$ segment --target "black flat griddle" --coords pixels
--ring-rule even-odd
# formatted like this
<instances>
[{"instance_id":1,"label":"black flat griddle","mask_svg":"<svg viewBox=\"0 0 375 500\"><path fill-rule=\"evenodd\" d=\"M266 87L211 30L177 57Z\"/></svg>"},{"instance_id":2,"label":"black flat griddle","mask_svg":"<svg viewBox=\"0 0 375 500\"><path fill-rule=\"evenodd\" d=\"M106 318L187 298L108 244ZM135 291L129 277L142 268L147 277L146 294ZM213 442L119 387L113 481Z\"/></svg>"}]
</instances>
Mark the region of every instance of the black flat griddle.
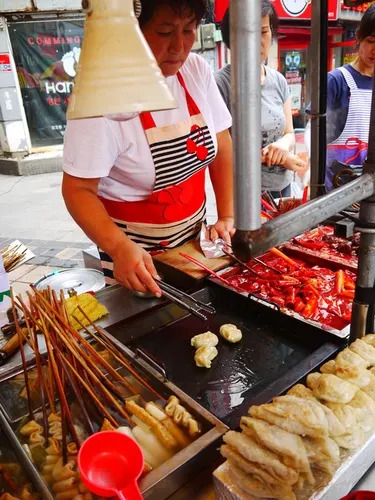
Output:
<instances>
[{"instance_id":1,"label":"black flat griddle","mask_svg":"<svg viewBox=\"0 0 375 500\"><path fill-rule=\"evenodd\" d=\"M171 304L143 316L107 329L110 333L134 351L140 350L145 353L164 369L166 377L218 418L232 428L238 425L240 417L246 413L250 404L260 404L285 391L304 377L337 351L340 345L329 342L323 332L306 324L302 329L298 322L276 311L260 308L245 297L237 295L229 290L209 285L193 295L198 299L211 304L216 308L217 313L204 322ZM243 339L239 344L230 344L221 338L218 346L219 354L212 364L211 369L197 368L193 360L195 351L190 345L190 339L195 335L210 330L218 335L221 324L232 323L242 329Z\"/></svg>"}]
</instances>

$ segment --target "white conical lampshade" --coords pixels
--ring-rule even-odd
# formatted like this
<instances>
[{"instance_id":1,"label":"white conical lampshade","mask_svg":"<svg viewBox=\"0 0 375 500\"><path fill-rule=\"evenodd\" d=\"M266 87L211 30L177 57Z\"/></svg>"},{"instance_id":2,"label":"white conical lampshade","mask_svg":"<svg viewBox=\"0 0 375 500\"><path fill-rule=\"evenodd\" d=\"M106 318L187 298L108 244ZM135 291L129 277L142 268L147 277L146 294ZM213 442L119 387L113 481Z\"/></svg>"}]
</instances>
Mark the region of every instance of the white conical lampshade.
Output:
<instances>
[{"instance_id":1,"label":"white conical lampshade","mask_svg":"<svg viewBox=\"0 0 375 500\"><path fill-rule=\"evenodd\" d=\"M68 119L75 119L106 115L116 115L175 108L176 104L153 55L141 31L133 9L133 0L90 0L90 10L86 18L84 39L76 76L74 88L69 105L67 115Z\"/></svg>"}]
</instances>

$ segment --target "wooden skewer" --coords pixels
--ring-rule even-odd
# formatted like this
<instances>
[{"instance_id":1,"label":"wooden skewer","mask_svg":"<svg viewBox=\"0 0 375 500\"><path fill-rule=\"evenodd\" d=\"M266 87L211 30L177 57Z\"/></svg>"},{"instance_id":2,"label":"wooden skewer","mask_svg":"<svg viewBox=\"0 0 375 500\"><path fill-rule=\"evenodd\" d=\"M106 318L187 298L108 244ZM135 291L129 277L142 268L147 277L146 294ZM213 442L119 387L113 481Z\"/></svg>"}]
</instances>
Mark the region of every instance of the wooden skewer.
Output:
<instances>
[{"instance_id":1,"label":"wooden skewer","mask_svg":"<svg viewBox=\"0 0 375 500\"><path fill-rule=\"evenodd\" d=\"M138 394L123 377L104 359L95 351L89 343L78 334L78 332L68 325L65 324L66 327L73 336L77 341L79 343L83 344L87 350L98 362L101 365L116 379L134 394ZM121 398L122 396L114 384L105 376L105 382L116 395ZM90 363L91 363L90 357L89 357L84 350L79 350L80 354ZM99 368L94 364L92 364L92 367L99 377L103 376ZM63 317L58 313L56 315L60 321L64 323Z\"/></svg>"},{"instance_id":2,"label":"wooden skewer","mask_svg":"<svg viewBox=\"0 0 375 500\"><path fill-rule=\"evenodd\" d=\"M47 328L43 328L42 330L45 336L47 349L48 350L49 364L51 365L54 377L57 387L61 404L61 406L64 406L65 413L68 423L69 429L72 435L73 439L79 449L80 445L80 441L73 423L72 417L63 387L55 359L50 336ZM45 313L38 304L34 302L33 298L29 292L27 292L28 298L29 296L30 303L34 303L38 312L45 315Z\"/></svg>"},{"instance_id":3,"label":"wooden skewer","mask_svg":"<svg viewBox=\"0 0 375 500\"><path fill-rule=\"evenodd\" d=\"M101 337L102 341L107 348L111 348L109 349L117 361L124 367L143 385L159 399L165 402L165 399L133 368L127 359L117 348L112 342L96 324L92 322L83 309L79 305L78 308L83 315L89 323ZM99 339L92 331L87 330L98 342Z\"/></svg>"},{"instance_id":4,"label":"wooden skewer","mask_svg":"<svg viewBox=\"0 0 375 500\"><path fill-rule=\"evenodd\" d=\"M78 372L76 372L74 368L67 358L62 358L62 362L68 366L72 372L89 394L97 406L101 409L103 413L106 417L111 423L115 428L119 427L119 424L114 418L107 410L99 399L95 394L91 388L89 384L87 384L85 380L80 376Z\"/></svg>"},{"instance_id":5,"label":"wooden skewer","mask_svg":"<svg viewBox=\"0 0 375 500\"><path fill-rule=\"evenodd\" d=\"M29 323L29 319L33 319L31 313L26 306L23 301L21 296L17 296L17 299L21 306L21 308L24 314L26 324L29 330L32 328L34 341L33 345L33 349L36 357L36 365L40 367L40 374L42 382L43 387L46 391L49 404L52 412L56 413L55 405L53 396L47 383L44 376L40 354L38 342L37 332L35 323L33 322L32 327ZM44 397L44 393L42 396L42 390L41 392L42 400ZM46 427L48 433L48 423Z\"/></svg>"},{"instance_id":6,"label":"wooden skewer","mask_svg":"<svg viewBox=\"0 0 375 500\"><path fill-rule=\"evenodd\" d=\"M25 385L27 396L27 400L29 416L30 420L34 420L32 405L32 401L30 388L28 376L26 360L25 357L21 331L18 320L16 312L16 308L14 300L14 296L12 287L10 288L11 294L11 305L14 319L17 333L19 341L21 357L24 373Z\"/></svg>"},{"instance_id":7,"label":"wooden skewer","mask_svg":"<svg viewBox=\"0 0 375 500\"><path fill-rule=\"evenodd\" d=\"M36 329L34 323L31 328L28 319L26 310L22 306L22 311L24 316L27 328L32 333L34 340L34 350L36 361L36 365L39 387L41 398L42 407L43 423L43 431L46 442L48 442L48 420L46 406L46 397L44 387L44 380L41 363L37 336ZM22 298L18 296L18 299L22 304Z\"/></svg>"},{"instance_id":8,"label":"wooden skewer","mask_svg":"<svg viewBox=\"0 0 375 500\"><path fill-rule=\"evenodd\" d=\"M78 404L86 422L88 430L90 434L94 434L95 430L92 422L90 418L82 397L82 395L79 390L77 384L76 384L72 375L69 370L66 366L62 354L58 351L56 351L57 357L59 360L66 376L67 376L70 385L75 395Z\"/></svg>"},{"instance_id":9,"label":"wooden skewer","mask_svg":"<svg viewBox=\"0 0 375 500\"><path fill-rule=\"evenodd\" d=\"M98 386L106 398L119 413L128 421L130 425L135 426L129 415L119 403L112 395L108 389L102 384L100 379L95 374L87 364L81 355L80 356L67 340L64 336L56 325L53 321L39 305L37 307L38 312L42 315L49 321L51 326L57 334L64 342L65 339L65 346L69 349L86 371L90 377ZM105 378L103 374L100 374Z\"/></svg>"}]
</instances>

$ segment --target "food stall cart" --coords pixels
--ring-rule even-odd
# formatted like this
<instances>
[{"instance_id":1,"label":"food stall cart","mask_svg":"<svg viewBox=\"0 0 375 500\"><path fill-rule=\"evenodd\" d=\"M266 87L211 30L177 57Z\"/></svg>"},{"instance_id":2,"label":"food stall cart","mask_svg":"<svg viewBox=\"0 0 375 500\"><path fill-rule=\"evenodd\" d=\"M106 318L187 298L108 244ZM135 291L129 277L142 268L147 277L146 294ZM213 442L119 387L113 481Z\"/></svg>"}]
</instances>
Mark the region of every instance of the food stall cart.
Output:
<instances>
[{"instance_id":1,"label":"food stall cart","mask_svg":"<svg viewBox=\"0 0 375 500\"><path fill-rule=\"evenodd\" d=\"M207 304L213 309L198 317L170 301L137 297L117 286L107 288L96 295L99 301L110 311L88 335L98 334L112 354L143 377L160 396L158 403L174 395L202 427L201 436L146 475L140 485L145 498L168 498L194 477L208 464L215 465L219 458L217 448L228 427L236 429L249 406L261 405L284 393L334 357L345 347L349 339L349 329L327 326L302 315L292 314L271 301L260 300L256 293L246 293L235 286L229 261L221 263L227 269L213 279L203 279L194 266L186 268L176 254L164 254L159 265L165 281L190 292L197 305ZM239 28L234 31L233 58L235 99L234 114L237 191L236 219L239 230L233 243L235 253L245 262L256 256L263 256L271 248L281 244L325 220L355 202L365 200L360 213L361 241L359 251L357 286L350 337L351 342L369 331L372 300L369 290L374 281L372 210L374 187L372 162L374 153L369 147L369 156L362 177L323 197L305 204L293 212L282 215L260 227L260 181L259 177L260 151L258 131L250 124L259 122L259 104L256 89L259 84L259 64L253 62L254 54L259 54L259 6L254 2L233 1L233 21ZM16 397L18 377L28 363L27 372L39 363L25 347L26 358L3 373L0 383L1 425L44 498L54 498L44 483L40 484L41 474L32 464L31 457L20 444L20 423L28 413L27 404ZM217 356L210 369L199 368L193 363L194 351L190 343L193 336L208 331L218 334L223 324L234 324L243 332L242 342L233 345L220 339ZM367 439L360 450L348 457L344 467L327 488L336 487L343 475L350 478L345 486L347 492L371 465L373 453L373 439ZM239 65L239 55L236 50L240 45L248 55ZM191 498L191 493L180 489L180 498ZM93 354L85 343L77 339L69 328L77 343ZM249 95L240 84L244 81L250 82ZM39 352L45 357L47 348L40 344ZM34 322L41 326L39 311ZM371 139L375 133L372 119ZM274 266L275 262L267 260L268 266ZM60 399L64 400L64 391L60 391ZM285 274L292 270L285 268L281 272ZM53 348L60 350L58 341ZM241 105L246 100L248 107Z\"/></svg>"}]
</instances>

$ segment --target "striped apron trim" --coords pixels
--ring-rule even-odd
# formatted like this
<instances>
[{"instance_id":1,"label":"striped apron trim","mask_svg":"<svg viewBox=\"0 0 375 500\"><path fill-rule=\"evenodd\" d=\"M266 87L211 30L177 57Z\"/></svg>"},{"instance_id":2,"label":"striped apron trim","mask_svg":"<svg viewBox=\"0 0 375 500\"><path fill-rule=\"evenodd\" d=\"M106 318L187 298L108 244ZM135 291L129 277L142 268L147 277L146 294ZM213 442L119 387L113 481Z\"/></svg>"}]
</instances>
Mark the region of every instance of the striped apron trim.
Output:
<instances>
[{"instance_id":1,"label":"striped apron trim","mask_svg":"<svg viewBox=\"0 0 375 500\"><path fill-rule=\"evenodd\" d=\"M344 163L357 174L362 173L362 166L367 156L370 119L369 109L371 108L372 90L363 89L359 89L351 73L346 68L342 67L340 69L350 90L350 95L348 113L347 119L343 130L339 137L334 141L327 145L327 165L325 182L327 191L331 190L334 186L333 183L335 175L338 174L341 167L335 165L334 160Z\"/></svg>"},{"instance_id":2,"label":"striped apron trim","mask_svg":"<svg viewBox=\"0 0 375 500\"><path fill-rule=\"evenodd\" d=\"M156 127L151 113L141 113L140 118L149 145L155 168L155 182L153 193L146 200L134 202L118 202L100 198L109 215L119 228L136 243L147 251L174 248L196 238L206 215L205 204L205 167L212 162L216 154L214 143L207 125L199 109L187 90L182 76L178 72L177 77L184 90L190 117L184 121L164 127ZM99 249L107 284L113 284L113 264L110 256Z\"/></svg>"}]
</instances>

